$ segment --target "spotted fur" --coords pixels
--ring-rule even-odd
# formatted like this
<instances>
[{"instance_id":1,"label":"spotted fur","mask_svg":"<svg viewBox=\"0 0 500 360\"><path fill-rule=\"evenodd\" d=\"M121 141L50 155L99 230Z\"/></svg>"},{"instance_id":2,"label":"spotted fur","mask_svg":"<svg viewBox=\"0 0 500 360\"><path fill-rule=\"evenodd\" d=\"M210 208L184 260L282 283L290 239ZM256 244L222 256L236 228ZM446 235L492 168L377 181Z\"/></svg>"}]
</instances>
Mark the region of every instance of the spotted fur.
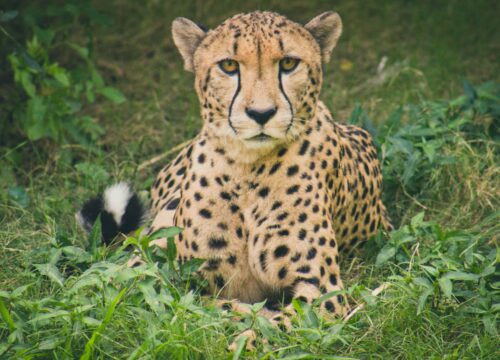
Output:
<instances>
[{"instance_id":1,"label":"spotted fur","mask_svg":"<svg viewBox=\"0 0 500 360\"><path fill-rule=\"evenodd\" d=\"M201 105L201 114L204 124L198 136L171 162L160 172L152 188L154 218L151 231L174 224L184 229L176 240L179 261L195 258L207 259L201 270L212 291L226 298L250 303L268 299L268 306L277 308L294 298L310 303L324 294L343 288L339 265L339 254L361 244L381 229L391 229L381 197L381 172L370 134L359 127L336 123L323 103L318 99L322 82L322 63L327 62L341 32L341 22L337 14L331 12L320 15L304 26L271 12L254 12L234 16L207 33L188 19L177 19L173 26L174 39L184 59L186 69L195 72L195 86ZM321 309L338 314L345 313L345 302L341 294L324 301ZM250 108L262 112L275 108L275 114L262 125L248 115ZM285 73L279 69L279 61L287 56L301 61L293 72ZM224 74L219 65L224 58L239 62L237 75Z\"/></svg>"}]
</instances>

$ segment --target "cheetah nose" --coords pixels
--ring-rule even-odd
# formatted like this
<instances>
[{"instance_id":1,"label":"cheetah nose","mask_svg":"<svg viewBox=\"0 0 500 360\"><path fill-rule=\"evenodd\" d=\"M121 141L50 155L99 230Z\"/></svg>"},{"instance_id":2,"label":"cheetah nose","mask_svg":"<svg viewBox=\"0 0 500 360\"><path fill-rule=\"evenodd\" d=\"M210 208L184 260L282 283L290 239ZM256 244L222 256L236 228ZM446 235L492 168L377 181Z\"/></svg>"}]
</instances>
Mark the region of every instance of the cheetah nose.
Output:
<instances>
[{"instance_id":1,"label":"cheetah nose","mask_svg":"<svg viewBox=\"0 0 500 360\"><path fill-rule=\"evenodd\" d=\"M276 113L277 111L277 107L263 110L252 109L250 108L245 108L245 113L252 119L262 126L266 124Z\"/></svg>"}]
</instances>

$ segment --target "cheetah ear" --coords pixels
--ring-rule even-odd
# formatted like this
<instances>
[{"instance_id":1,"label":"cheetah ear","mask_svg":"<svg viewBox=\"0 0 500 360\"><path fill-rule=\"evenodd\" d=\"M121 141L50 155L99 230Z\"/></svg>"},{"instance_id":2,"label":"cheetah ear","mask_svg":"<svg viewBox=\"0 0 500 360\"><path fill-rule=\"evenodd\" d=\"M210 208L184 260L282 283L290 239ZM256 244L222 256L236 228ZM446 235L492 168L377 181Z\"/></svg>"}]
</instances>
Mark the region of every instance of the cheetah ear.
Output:
<instances>
[{"instance_id":1,"label":"cheetah ear","mask_svg":"<svg viewBox=\"0 0 500 360\"><path fill-rule=\"evenodd\" d=\"M330 59L330 55L338 40L342 32L342 22L340 17L337 13L329 11L330 12L325 12L317 16L308 22L305 27L313 36L320 45L322 61L326 64Z\"/></svg>"},{"instance_id":2,"label":"cheetah ear","mask_svg":"<svg viewBox=\"0 0 500 360\"><path fill-rule=\"evenodd\" d=\"M184 66L185 70L193 72L194 70L194 66L193 59L195 50L206 35L206 30L187 18L179 17L174 20L172 24L172 28L173 40L184 60Z\"/></svg>"}]
</instances>

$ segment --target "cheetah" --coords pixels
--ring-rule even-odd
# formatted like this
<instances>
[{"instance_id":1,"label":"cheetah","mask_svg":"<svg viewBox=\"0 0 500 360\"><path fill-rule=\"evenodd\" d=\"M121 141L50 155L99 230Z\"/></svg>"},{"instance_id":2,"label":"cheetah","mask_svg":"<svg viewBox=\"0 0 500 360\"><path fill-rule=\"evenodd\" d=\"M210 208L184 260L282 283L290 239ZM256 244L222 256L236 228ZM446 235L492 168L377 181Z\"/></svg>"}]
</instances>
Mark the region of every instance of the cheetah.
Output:
<instances>
[{"instance_id":1,"label":"cheetah","mask_svg":"<svg viewBox=\"0 0 500 360\"><path fill-rule=\"evenodd\" d=\"M265 302L276 320L291 309L291 299L311 303L327 293L338 292L321 304L321 311L344 315L347 307L342 293L343 285L340 275L339 255L360 245L381 229L389 231L391 227L381 196L382 178L375 148L368 132L355 126L336 123L319 97L322 84L322 66L328 62L342 31L342 23L338 13L326 12L301 25L275 13L258 11L234 16L212 30L206 30L187 18L177 18L172 25L173 39L184 61L184 69L195 74L195 88L200 102L203 125L198 135L168 164L162 169L152 187L151 232L174 225L184 229L175 240L179 262L196 258L206 259L200 270L212 294L244 303ZM120 198L117 186L107 190L98 202L103 214L113 221L116 232L126 228L123 218L132 211L137 215L137 200L126 186L119 184L124 195ZM166 241L160 238L155 244L166 247ZM87 225L99 215L95 210ZM88 210L81 213L83 218L88 217Z\"/></svg>"}]
</instances>

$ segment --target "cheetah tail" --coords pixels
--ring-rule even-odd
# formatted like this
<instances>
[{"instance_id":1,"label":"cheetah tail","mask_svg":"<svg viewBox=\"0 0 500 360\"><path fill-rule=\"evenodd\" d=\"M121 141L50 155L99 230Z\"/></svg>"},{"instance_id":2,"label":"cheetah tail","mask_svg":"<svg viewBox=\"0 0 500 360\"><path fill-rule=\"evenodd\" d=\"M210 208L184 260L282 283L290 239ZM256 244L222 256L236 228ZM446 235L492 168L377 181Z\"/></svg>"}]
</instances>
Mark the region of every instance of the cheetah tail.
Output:
<instances>
[{"instance_id":1,"label":"cheetah tail","mask_svg":"<svg viewBox=\"0 0 500 360\"><path fill-rule=\"evenodd\" d=\"M132 190L130 186L124 182L119 182L105 189L103 193L96 196L85 202L81 210L77 212L76 219L83 229L89 232L92 228L98 216L100 216L103 243L109 245L114 238L120 233L127 234L139 228L145 217L146 213L144 207L139 198Z\"/></svg>"}]
</instances>

